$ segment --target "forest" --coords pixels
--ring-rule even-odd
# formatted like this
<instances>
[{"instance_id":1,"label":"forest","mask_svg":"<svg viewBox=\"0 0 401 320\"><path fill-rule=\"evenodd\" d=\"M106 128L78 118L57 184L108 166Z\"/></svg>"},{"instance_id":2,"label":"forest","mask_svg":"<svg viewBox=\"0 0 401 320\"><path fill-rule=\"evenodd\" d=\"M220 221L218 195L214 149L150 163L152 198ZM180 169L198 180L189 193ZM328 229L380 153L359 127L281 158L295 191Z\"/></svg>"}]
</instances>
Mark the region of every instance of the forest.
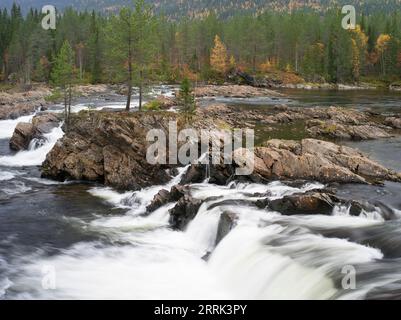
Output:
<instances>
[{"instance_id":1,"label":"forest","mask_svg":"<svg viewBox=\"0 0 401 320\"><path fill-rule=\"evenodd\" d=\"M266 12L258 14L239 14L223 19L211 12L199 18L172 20L161 14L154 13L153 8L141 0L136 0L131 7L123 7L117 15L68 9L58 13L56 30L45 30L40 26L43 15L38 9L31 9L27 14L23 14L20 7L14 4L11 10L3 9L0 13L0 51L1 81L29 85L33 82L57 83L56 76L61 54L71 62L71 72L68 77L76 83L121 83L129 80L133 83L157 82L176 83L185 78L195 81L214 82L224 81L234 69L260 76L281 73L312 82L353 83L361 81L376 81L393 82L401 79L401 10L386 14L378 12L358 15L356 28L352 30L343 29L341 23L343 16L339 10L334 9L322 12L305 9L294 10L290 12Z\"/></svg>"}]
</instances>

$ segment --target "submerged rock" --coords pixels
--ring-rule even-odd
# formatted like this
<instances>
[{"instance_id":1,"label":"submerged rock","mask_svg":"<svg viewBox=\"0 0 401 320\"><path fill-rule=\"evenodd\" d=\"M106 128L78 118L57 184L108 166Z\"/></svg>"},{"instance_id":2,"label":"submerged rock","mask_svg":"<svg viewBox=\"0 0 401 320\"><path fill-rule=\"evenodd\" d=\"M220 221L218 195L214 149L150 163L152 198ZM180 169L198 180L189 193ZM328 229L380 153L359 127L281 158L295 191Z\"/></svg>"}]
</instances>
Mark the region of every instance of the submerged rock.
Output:
<instances>
[{"instance_id":1,"label":"submerged rock","mask_svg":"<svg viewBox=\"0 0 401 320\"><path fill-rule=\"evenodd\" d=\"M219 221L216 238L216 247L223 239L223 238L227 236L235 226L238 218L238 216L235 212L226 211L221 214Z\"/></svg>"}]
</instances>

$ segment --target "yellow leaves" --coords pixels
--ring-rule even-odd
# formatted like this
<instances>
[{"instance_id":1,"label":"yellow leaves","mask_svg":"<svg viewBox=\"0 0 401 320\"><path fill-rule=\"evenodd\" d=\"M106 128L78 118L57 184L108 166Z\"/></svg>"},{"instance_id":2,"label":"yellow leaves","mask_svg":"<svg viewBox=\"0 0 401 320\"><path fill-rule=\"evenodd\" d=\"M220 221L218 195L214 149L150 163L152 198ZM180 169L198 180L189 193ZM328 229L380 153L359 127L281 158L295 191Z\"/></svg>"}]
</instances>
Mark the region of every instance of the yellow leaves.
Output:
<instances>
[{"instance_id":1,"label":"yellow leaves","mask_svg":"<svg viewBox=\"0 0 401 320\"><path fill-rule=\"evenodd\" d=\"M383 53L386 50L391 39L391 36L387 34L381 34L378 38L376 42L376 49L377 49L379 53Z\"/></svg>"},{"instance_id":2,"label":"yellow leaves","mask_svg":"<svg viewBox=\"0 0 401 320\"><path fill-rule=\"evenodd\" d=\"M233 55L231 55L229 63L230 69L234 69L236 66L236 61Z\"/></svg>"},{"instance_id":3,"label":"yellow leaves","mask_svg":"<svg viewBox=\"0 0 401 320\"><path fill-rule=\"evenodd\" d=\"M221 74L225 74L227 72L228 68L228 60L227 49L226 47L217 34L214 41L214 47L211 54L210 61L211 66L213 70Z\"/></svg>"}]
</instances>

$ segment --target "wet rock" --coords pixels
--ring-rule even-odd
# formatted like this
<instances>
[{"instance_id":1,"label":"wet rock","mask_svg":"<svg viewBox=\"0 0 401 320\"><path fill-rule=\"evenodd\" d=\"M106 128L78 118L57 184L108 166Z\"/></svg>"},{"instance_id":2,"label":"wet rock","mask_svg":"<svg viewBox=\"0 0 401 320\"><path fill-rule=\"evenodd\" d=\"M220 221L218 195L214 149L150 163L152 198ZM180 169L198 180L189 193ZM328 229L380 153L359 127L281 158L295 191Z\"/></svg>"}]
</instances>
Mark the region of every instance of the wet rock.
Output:
<instances>
[{"instance_id":1,"label":"wet rock","mask_svg":"<svg viewBox=\"0 0 401 320\"><path fill-rule=\"evenodd\" d=\"M325 193L317 192L311 192L304 194L297 194L283 197L282 199L271 200L268 204L269 209L280 213L284 215L310 215L315 214L330 215L332 212L335 205L340 202L334 195Z\"/></svg>"},{"instance_id":2,"label":"wet rock","mask_svg":"<svg viewBox=\"0 0 401 320\"><path fill-rule=\"evenodd\" d=\"M227 236L234 227L235 227L238 216L235 212L226 211L221 214L219 221L217 232L216 241L216 246L220 243L223 238Z\"/></svg>"},{"instance_id":3,"label":"wet rock","mask_svg":"<svg viewBox=\"0 0 401 320\"><path fill-rule=\"evenodd\" d=\"M51 130L59 125L61 118L57 115L49 113L44 113L36 116L32 119L32 123L19 123L16 127L14 131L13 135L9 143L11 149L17 151L29 149L28 148L30 144L33 139L43 139L43 135L51 132Z\"/></svg>"},{"instance_id":4,"label":"wet rock","mask_svg":"<svg viewBox=\"0 0 401 320\"><path fill-rule=\"evenodd\" d=\"M170 191L163 189L155 196L150 205L146 208L148 213L152 212L167 204L172 202L177 201L181 198L186 194L187 194L189 190L187 186L186 186L176 185L178 186L173 186Z\"/></svg>"},{"instance_id":5,"label":"wet rock","mask_svg":"<svg viewBox=\"0 0 401 320\"><path fill-rule=\"evenodd\" d=\"M15 129L12 137L10 140L9 145L11 149L16 151L29 149L28 148L28 147L33 137L34 133L34 128L32 124L30 123L18 123Z\"/></svg>"},{"instance_id":6,"label":"wet rock","mask_svg":"<svg viewBox=\"0 0 401 320\"><path fill-rule=\"evenodd\" d=\"M169 210L170 216L170 224L172 228L180 230L184 230L191 220L192 221L194 219L203 201L196 199L192 198L190 195L186 195L180 199L177 203L175 207Z\"/></svg>"}]
</instances>

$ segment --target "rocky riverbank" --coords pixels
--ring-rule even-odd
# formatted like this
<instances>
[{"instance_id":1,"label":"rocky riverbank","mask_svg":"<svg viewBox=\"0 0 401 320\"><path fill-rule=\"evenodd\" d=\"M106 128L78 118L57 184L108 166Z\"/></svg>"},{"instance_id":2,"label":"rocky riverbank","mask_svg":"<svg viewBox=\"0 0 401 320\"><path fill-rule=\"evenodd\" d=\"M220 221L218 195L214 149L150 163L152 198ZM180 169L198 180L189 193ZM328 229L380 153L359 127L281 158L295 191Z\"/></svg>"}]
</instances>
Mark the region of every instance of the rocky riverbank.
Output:
<instances>
[{"instance_id":1,"label":"rocky riverbank","mask_svg":"<svg viewBox=\"0 0 401 320\"><path fill-rule=\"evenodd\" d=\"M0 120L15 119L22 116L31 114L39 110L45 110L47 103L45 98L51 94L51 90L47 87L42 86L25 92L0 92Z\"/></svg>"}]
</instances>

